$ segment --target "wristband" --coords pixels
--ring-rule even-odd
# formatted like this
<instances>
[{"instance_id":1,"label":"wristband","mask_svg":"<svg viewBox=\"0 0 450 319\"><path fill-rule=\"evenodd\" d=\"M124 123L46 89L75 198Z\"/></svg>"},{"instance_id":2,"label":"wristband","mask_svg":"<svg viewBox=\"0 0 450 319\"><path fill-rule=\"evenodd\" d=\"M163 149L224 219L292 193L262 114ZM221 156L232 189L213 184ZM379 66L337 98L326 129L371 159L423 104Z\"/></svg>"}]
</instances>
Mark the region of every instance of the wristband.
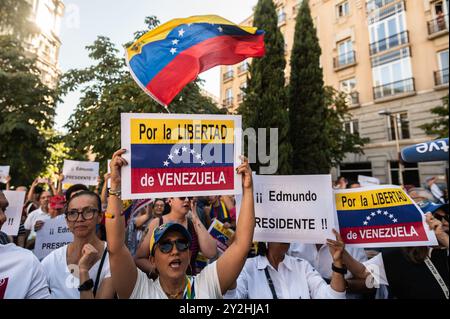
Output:
<instances>
[{"instance_id":1,"label":"wristband","mask_svg":"<svg viewBox=\"0 0 450 319\"><path fill-rule=\"evenodd\" d=\"M343 275L347 274L347 268L343 267L343 268L336 267L332 262L332 270L335 272L339 273Z\"/></svg>"},{"instance_id":2,"label":"wristband","mask_svg":"<svg viewBox=\"0 0 450 319\"><path fill-rule=\"evenodd\" d=\"M89 279L79 286L78 291L83 292L81 291L86 291L90 290L94 287L94 283L92 279Z\"/></svg>"}]
</instances>

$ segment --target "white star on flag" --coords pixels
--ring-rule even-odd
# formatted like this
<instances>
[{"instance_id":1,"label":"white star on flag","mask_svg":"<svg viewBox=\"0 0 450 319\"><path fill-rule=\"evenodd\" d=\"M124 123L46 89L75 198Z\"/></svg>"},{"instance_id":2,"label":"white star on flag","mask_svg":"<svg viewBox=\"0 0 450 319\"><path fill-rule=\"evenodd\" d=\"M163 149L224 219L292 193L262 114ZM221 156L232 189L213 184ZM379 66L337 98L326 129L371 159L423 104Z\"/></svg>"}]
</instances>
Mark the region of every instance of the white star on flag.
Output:
<instances>
[{"instance_id":1,"label":"white star on flag","mask_svg":"<svg viewBox=\"0 0 450 319\"><path fill-rule=\"evenodd\" d=\"M172 160L174 156L171 154L169 154L168 157L168 159Z\"/></svg>"},{"instance_id":2,"label":"white star on flag","mask_svg":"<svg viewBox=\"0 0 450 319\"><path fill-rule=\"evenodd\" d=\"M364 221L363 224L366 225L369 223L366 221Z\"/></svg>"},{"instance_id":3,"label":"white star on flag","mask_svg":"<svg viewBox=\"0 0 450 319\"><path fill-rule=\"evenodd\" d=\"M198 153L195 157L198 159L202 158L201 157L200 153L199 155Z\"/></svg>"},{"instance_id":4,"label":"white star on flag","mask_svg":"<svg viewBox=\"0 0 450 319\"><path fill-rule=\"evenodd\" d=\"M223 32L223 28L220 26L219 25L218 30L219 32Z\"/></svg>"},{"instance_id":5,"label":"white star on flag","mask_svg":"<svg viewBox=\"0 0 450 319\"><path fill-rule=\"evenodd\" d=\"M369 216L366 217L367 220L371 220L371 217Z\"/></svg>"},{"instance_id":6,"label":"white star on flag","mask_svg":"<svg viewBox=\"0 0 450 319\"><path fill-rule=\"evenodd\" d=\"M377 214L381 214L383 212L381 210L377 210Z\"/></svg>"},{"instance_id":7,"label":"white star on flag","mask_svg":"<svg viewBox=\"0 0 450 319\"><path fill-rule=\"evenodd\" d=\"M192 154L195 154L196 153L194 149L190 150L191 155Z\"/></svg>"},{"instance_id":8,"label":"white star on flag","mask_svg":"<svg viewBox=\"0 0 450 319\"><path fill-rule=\"evenodd\" d=\"M183 37L184 33L185 33L184 29L182 29L178 31L178 33L179 37Z\"/></svg>"},{"instance_id":9,"label":"white star on flag","mask_svg":"<svg viewBox=\"0 0 450 319\"><path fill-rule=\"evenodd\" d=\"M206 164L207 163L203 160L202 159L201 164L202 166Z\"/></svg>"},{"instance_id":10,"label":"white star on flag","mask_svg":"<svg viewBox=\"0 0 450 319\"><path fill-rule=\"evenodd\" d=\"M176 155L180 154L179 153L179 149L177 149L179 148L175 149L173 153Z\"/></svg>"},{"instance_id":11,"label":"white star on flag","mask_svg":"<svg viewBox=\"0 0 450 319\"><path fill-rule=\"evenodd\" d=\"M394 217L391 213L389 216L390 220L391 219Z\"/></svg>"},{"instance_id":12,"label":"white star on flag","mask_svg":"<svg viewBox=\"0 0 450 319\"><path fill-rule=\"evenodd\" d=\"M169 162L167 160L163 162L164 166L168 166L169 164Z\"/></svg>"},{"instance_id":13,"label":"white star on flag","mask_svg":"<svg viewBox=\"0 0 450 319\"><path fill-rule=\"evenodd\" d=\"M170 51L173 56L176 52L178 50L175 48L171 48Z\"/></svg>"},{"instance_id":14,"label":"white star on flag","mask_svg":"<svg viewBox=\"0 0 450 319\"><path fill-rule=\"evenodd\" d=\"M393 221L395 224L397 221L397 219L394 218Z\"/></svg>"},{"instance_id":15,"label":"white star on flag","mask_svg":"<svg viewBox=\"0 0 450 319\"><path fill-rule=\"evenodd\" d=\"M174 39L173 41L172 39L172 44L175 45L176 45L180 42L179 41L178 39Z\"/></svg>"},{"instance_id":16,"label":"white star on flag","mask_svg":"<svg viewBox=\"0 0 450 319\"><path fill-rule=\"evenodd\" d=\"M388 215L388 212L387 211L383 211L385 212L382 214L387 215Z\"/></svg>"},{"instance_id":17,"label":"white star on flag","mask_svg":"<svg viewBox=\"0 0 450 319\"><path fill-rule=\"evenodd\" d=\"M187 151L187 149L184 145L182 148L182 151L183 153Z\"/></svg>"},{"instance_id":18,"label":"white star on flag","mask_svg":"<svg viewBox=\"0 0 450 319\"><path fill-rule=\"evenodd\" d=\"M373 212L372 211L371 216L375 216L376 214Z\"/></svg>"}]
</instances>

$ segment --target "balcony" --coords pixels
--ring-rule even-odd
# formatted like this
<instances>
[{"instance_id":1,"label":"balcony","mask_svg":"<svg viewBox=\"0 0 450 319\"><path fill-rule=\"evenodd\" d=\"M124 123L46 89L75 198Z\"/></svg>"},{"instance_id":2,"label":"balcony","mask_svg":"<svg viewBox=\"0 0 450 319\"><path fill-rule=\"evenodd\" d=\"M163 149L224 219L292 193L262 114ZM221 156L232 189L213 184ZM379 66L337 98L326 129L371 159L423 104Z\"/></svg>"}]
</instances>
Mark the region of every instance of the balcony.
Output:
<instances>
[{"instance_id":1,"label":"balcony","mask_svg":"<svg viewBox=\"0 0 450 319\"><path fill-rule=\"evenodd\" d=\"M225 82L231 79L233 79L234 72L232 71L234 70L230 70L226 72L223 75L223 81Z\"/></svg>"},{"instance_id":2,"label":"balcony","mask_svg":"<svg viewBox=\"0 0 450 319\"><path fill-rule=\"evenodd\" d=\"M350 67L356 64L356 58L355 51L350 51L333 58L333 62L334 70L336 71Z\"/></svg>"},{"instance_id":3,"label":"balcony","mask_svg":"<svg viewBox=\"0 0 450 319\"><path fill-rule=\"evenodd\" d=\"M278 15L278 26L281 26L285 24L286 20L286 13L284 12L280 13Z\"/></svg>"},{"instance_id":4,"label":"balcony","mask_svg":"<svg viewBox=\"0 0 450 319\"><path fill-rule=\"evenodd\" d=\"M366 13L368 14L375 10L382 8L390 4L396 0L370 0L372 1L367 1L366 6Z\"/></svg>"},{"instance_id":5,"label":"balcony","mask_svg":"<svg viewBox=\"0 0 450 319\"><path fill-rule=\"evenodd\" d=\"M449 24L448 15L443 15L427 22L428 33L428 37L430 38L434 38L441 35L448 33L448 28Z\"/></svg>"},{"instance_id":6,"label":"balcony","mask_svg":"<svg viewBox=\"0 0 450 319\"><path fill-rule=\"evenodd\" d=\"M242 102L245 96L245 93L242 92L238 94L237 97L237 101L238 103Z\"/></svg>"},{"instance_id":7,"label":"balcony","mask_svg":"<svg viewBox=\"0 0 450 319\"><path fill-rule=\"evenodd\" d=\"M233 97L227 97L229 98L225 98L223 101L223 106L228 108L229 107L233 106Z\"/></svg>"},{"instance_id":8,"label":"balcony","mask_svg":"<svg viewBox=\"0 0 450 319\"><path fill-rule=\"evenodd\" d=\"M448 68L437 71L434 71L434 76L435 86L439 87L440 86L448 86L449 82L449 70Z\"/></svg>"},{"instance_id":9,"label":"balcony","mask_svg":"<svg viewBox=\"0 0 450 319\"><path fill-rule=\"evenodd\" d=\"M405 44L409 43L409 36L408 31L404 31L402 32L391 36L369 44L370 55L373 55Z\"/></svg>"},{"instance_id":10,"label":"balcony","mask_svg":"<svg viewBox=\"0 0 450 319\"><path fill-rule=\"evenodd\" d=\"M374 87L373 90L374 100L379 100L387 98L394 97L398 95L405 95L409 93L415 93L415 88L414 77L406 79L390 83Z\"/></svg>"}]
</instances>

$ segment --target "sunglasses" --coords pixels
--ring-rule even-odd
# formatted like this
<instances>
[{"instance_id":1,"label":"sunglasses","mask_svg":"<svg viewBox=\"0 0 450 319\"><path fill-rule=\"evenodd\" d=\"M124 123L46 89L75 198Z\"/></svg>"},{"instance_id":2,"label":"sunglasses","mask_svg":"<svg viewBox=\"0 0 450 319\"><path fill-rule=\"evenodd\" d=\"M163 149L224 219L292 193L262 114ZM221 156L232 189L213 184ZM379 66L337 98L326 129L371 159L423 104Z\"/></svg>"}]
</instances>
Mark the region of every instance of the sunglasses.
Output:
<instances>
[{"instance_id":1,"label":"sunglasses","mask_svg":"<svg viewBox=\"0 0 450 319\"><path fill-rule=\"evenodd\" d=\"M97 208L90 207L86 207L81 209L81 211L80 211L76 209L72 209L68 210L65 214L68 221L74 222L74 221L78 220L79 215L83 215L82 216L84 220L89 220L93 219L94 215L99 211Z\"/></svg>"},{"instance_id":2,"label":"sunglasses","mask_svg":"<svg viewBox=\"0 0 450 319\"><path fill-rule=\"evenodd\" d=\"M186 240L182 239L178 239L174 241L165 241L158 243L159 250L163 253L166 254L170 253L172 251L174 244L179 252L186 252L189 247L189 242Z\"/></svg>"}]
</instances>

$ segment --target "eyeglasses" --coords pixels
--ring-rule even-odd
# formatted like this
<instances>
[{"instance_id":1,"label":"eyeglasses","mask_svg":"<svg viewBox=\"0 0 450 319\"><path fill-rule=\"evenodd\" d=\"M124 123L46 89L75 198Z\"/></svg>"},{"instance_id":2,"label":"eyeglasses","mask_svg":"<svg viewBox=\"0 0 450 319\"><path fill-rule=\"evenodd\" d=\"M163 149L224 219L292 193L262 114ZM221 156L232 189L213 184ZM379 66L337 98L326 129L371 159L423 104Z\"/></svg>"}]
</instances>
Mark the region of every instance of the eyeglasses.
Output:
<instances>
[{"instance_id":1,"label":"eyeglasses","mask_svg":"<svg viewBox=\"0 0 450 319\"><path fill-rule=\"evenodd\" d=\"M69 210L65 213L67 220L73 222L77 220L78 220L79 215L82 215L83 219L86 220L91 220L98 211L98 209L97 208L89 207L85 207L80 210L74 209Z\"/></svg>"},{"instance_id":2,"label":"eyeglasses","mask_svg":"<svg viewBox=\"0 0 450 319\"><path fill-rule=\"evenodd\" d=\"M181 252L185 252L189 247L189 242L186 240L180 239L178 239L174 241L166 241L159 243L158 242L159 249L162 253L167 254L171 252L173 248L174 244L175 245L178 251Z\"/></svg>"}]
</instances>

